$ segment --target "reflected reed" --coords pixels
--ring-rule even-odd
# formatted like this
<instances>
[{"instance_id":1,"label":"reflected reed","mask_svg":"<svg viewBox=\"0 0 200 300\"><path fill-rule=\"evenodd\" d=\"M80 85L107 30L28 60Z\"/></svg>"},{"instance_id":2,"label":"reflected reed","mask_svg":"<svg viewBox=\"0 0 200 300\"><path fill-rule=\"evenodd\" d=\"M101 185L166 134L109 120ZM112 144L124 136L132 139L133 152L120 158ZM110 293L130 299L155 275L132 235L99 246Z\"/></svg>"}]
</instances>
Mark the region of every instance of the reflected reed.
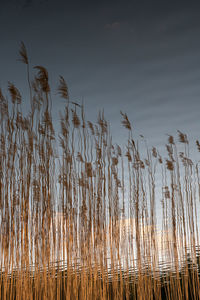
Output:
<instances>
[{"instance_id":1,"label":"reflected reed","mask_svg":"<svg viewBox=\"0 0 200 300\"><path fill-rule=\"evenodd\" d=\"M163 158L155 147L149 150L144 140L145 150L139 152L139 144L134 137L132 127L127 115L121 111L122 124L127 132L127 143L122 147L113 143L109 125L104 116L104 112L99 113L96 124L86 120L83 106L70 100L66 81L60 76L57 92L65 102L65 106L60 117L60 131L58 135L55 131L51 115L52 97L48 71L42 66L36 66L32 76L25 46L21 42L20 59L27 67L27 78L30 102L30 112L24 113L21 93L13 83L8 83L8 99L0 89L0 263L1 267L0 278L0 299L159 299L199 299L200 294L199 283L199 218L198 213L200 189L199 167L198 163L193 162L189 155L189 141L185 134L178 130L178 144L170 135L166 146L167 158ZM157 214L157 202L161 203L161 211ZM196 141L197 150L200 151L199 141Z\"/></svg>"}]
</instances>

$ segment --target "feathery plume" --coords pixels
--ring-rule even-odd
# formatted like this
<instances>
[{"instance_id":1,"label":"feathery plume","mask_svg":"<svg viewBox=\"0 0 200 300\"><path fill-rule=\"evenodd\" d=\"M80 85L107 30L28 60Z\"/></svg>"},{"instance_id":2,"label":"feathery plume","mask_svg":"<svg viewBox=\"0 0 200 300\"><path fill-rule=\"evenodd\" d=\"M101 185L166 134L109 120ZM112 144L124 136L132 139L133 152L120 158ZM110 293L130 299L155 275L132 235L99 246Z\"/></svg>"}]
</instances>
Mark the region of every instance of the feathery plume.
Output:
<instances>
[{"instance_id":1,"label":"feathery plume","mask_svg":"<svg viewBox=\"0 0 200 300\"><path fill-rule=\"evenodd\" d=\"M17 102L17 104L20 104L21 102L21 95L19 91L15 86L13 83L9 82L8 83L8 89L10 93L12 102L13 103Z\"/></svg>"},{"instance_id":2,"label":"feathery plume","mask_svg":"<svg viewBox=\"0 0 200 300\"><path fill-rule=\"evenodd\" d=\"M177 129L179 136L179 141L182 143L187 143L188 145L188 142L187 135L178 130Z\"/></svg>"},{"instance_id":3,"label":"feathery plume","mask_svg":"<svg viewBox=\"0 0 200 300\"><path fill-rule=\"evenodd\" d=\"M21 41L20 49L19 51L20 57L19 61L20 61L28 65L28 57L26 48L23 42Z\"/></svg>"},{"instance_id":4,"label":"feathery plume","mask_svg":"<svg viewBox=\"0 0 200 300\"><path fill-rule=\"evenodd\" d=\"M129 130L131 130L131 125L126 113L123 113L121 110L120 113L123 118L122 122L121 122L123 126Z\"/></svg>"},{"instance_id":5,"label":"feathery plume","mask_svg":"<svg viewBox=\"0 0 200 300\"><path fill-rule=\"evenodd\" d=\"M35 66L34 68L38 70L38 77L36 77L36 79L39 83L41 87L43 92L47 93L50 92L50 88L48 80L48 71L42 66Z\"/></svg>"},{"instance_id":6,"label":"feathery plume","mask_svg":"<svg viewBox=\"0 0 200 300\"><path fill-rule=\"evenodd\" d=\"M61 76L60 75L59 79L58 94L63 98L67 100L69 100L68 86L67 85L65 79Z\"/></svg>"}]
</instances>

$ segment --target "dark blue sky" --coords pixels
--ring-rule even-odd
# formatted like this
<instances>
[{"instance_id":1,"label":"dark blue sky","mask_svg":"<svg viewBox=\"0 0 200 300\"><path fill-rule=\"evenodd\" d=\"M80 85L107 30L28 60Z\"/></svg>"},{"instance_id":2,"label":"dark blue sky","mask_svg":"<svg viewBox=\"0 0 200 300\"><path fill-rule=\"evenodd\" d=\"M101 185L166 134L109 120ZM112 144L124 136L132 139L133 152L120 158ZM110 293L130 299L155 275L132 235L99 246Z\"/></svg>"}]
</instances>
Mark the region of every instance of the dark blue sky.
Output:
<instances>
[{"instance_id":1,"label":"dark blue sky","mask_svg":"<svg viewBox=\"0 0 200 300\"><path fill-rule=\"evenodd\" d=\"M200 4L196 1L108 1L20 0L0 0L0 35L1 39L0 56L0 86L5 89L8 80L13 81L23 91L26 99L26 90L24 86L26 81L24 66L17 61L17 54L21 39L26 45L32 65L43 65L48 68L50 77L53 84L52 93L56 110L62 108L62 101L55 96L56 85L58 81L58 76L63 75L68 83L71 99L78 101L84 99L87 114L88 118L94 120L98 110L104 108L106 116L111 123L114 137L122 141L124 130L120 124L120 110L127 113L135 129L135 134L144 134L155 147L166 141L166 133L173 134L179 129L187 133L192 138L200 138Z\"/></svg>"}]
</instances>

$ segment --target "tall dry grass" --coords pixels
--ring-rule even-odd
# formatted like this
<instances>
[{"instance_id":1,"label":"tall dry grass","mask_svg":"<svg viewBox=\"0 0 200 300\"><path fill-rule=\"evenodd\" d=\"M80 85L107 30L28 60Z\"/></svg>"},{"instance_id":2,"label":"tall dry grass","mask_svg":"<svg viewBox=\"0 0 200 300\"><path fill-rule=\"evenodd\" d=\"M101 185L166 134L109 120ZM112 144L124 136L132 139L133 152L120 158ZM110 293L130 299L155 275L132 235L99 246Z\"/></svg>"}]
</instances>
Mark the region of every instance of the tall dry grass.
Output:
<instances>
[{"instance_id":1,"label":"tall dry grass","mask_svg":"<svg viewBox=\"0 0 200 300\"><path fill-rule=\"evenodd\" d=\"M56 135L51 114L52 98L48 72L43 66L36 66L34 77L30 72L30 67L26 49L22 42L20 50L20 60L27 66L27 78L30 102L30 110L27 115L22 111L23 100L20 92L12 82L8 83L8 98L0 91L0 216L0 299L7 299L169 299L200 299L199 278L199 246L198 208L200 189L199 166L193 162L189 156L189 142L185 134L178 132L179 143L175 143L174 137L169 136L166 148L168 156L165 160L154 146L151 150L146 146L145 155L139 149L139 145L134 138L132 127L127 115L121 111L122 124L127 132L127 145L123 148L113 143L109 123L105 120L104 113L100 112L95 124L86 120L83 106L70 100L67 84L60 75L57 92L65 101L65 107L60 117L60 132ZM162 212L157 216L157 199L161 200ZM162 228L158 229L158 217L162 222ZM159 190L158 176L163 183ZM200 151L199 141L196 148Z\"/></svg>"}]
</instances>

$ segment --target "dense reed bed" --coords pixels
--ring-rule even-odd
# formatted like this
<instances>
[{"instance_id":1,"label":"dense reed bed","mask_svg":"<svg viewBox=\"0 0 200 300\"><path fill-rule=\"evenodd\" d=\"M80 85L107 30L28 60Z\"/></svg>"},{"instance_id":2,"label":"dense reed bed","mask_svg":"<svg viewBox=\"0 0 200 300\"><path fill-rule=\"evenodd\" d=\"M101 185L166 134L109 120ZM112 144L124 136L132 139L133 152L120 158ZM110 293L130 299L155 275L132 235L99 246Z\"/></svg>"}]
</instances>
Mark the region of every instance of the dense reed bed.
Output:
<instances>
[{"instance_id":1,"label":"dense reed bed","mask_svg":"<svg viewBox=\"0 0 200 300\"><path fill-rule=\"evenodd\" d=\"M122 125L127 134L127 143L121 147L113 142L109 124L105 119L104 113L100 112L95 123L85 120L84 106L69 99L68 88L64 78L60 76L57 91L65 103L60 118L60 133L55 132L52 117L52 95L47 70L41 66L36 66L32 75L25 46L22 42L20 50L20 58L27 68L27 84L29 89L30 109L29 113L24 113L21 93L13 83L8 82L8 98L0 91L0 269L0 299L160 299L200 299L199 276L199 218L198 214L200 189L199 167L198 163L193 162L189 155L189 142L187 136L179 130L177 143L173 136L169 136L166 147L167 158L163 158L155 147L149 149L144 139L142 146L136 140L129 120L126 114L121 112ZM196 141L197 150L200 151L200 143Z\"/></svg>"}]
</instances>

